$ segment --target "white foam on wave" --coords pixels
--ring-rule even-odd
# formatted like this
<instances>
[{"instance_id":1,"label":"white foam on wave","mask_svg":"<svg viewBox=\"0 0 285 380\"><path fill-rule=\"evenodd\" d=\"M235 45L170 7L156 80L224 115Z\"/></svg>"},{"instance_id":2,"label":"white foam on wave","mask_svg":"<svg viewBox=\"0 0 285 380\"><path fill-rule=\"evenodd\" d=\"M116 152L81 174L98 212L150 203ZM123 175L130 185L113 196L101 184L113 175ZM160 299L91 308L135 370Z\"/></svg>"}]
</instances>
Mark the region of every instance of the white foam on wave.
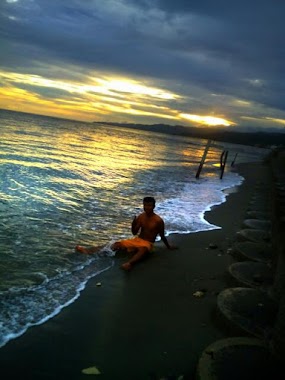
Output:
<instances>
[{"instance_id":1,"label":"white foam on wave","mask_svg":"<svg viewBox=\"0 0 285 380\"><path fill-rule=\"evenodd\" d=\"M90 278L94 277L109 269L114 265L114 261L110 264L100 269L94 270L90 269L86 275L86 267L82 267L81 270L77 270L78 274L74 272L67 276L60 275L58 279L54 279L38 286L34 286L29 289L14 289L14 291L2 292L0 295L0 325L1 329L0 342L0 347L6 345L9 341L23 335L31 326L41 325L61 312L61 310L74 302L79 297L81 292L85 287ZM62 290L61 293L58 289L57 282L59 282ZM61 280L64 278L64 282Z\"/></svg>"},{"instance_id":2,"label":"white foam on wave","mask_svg":"<svg viewBox=\"0 0 285 380\"><path fill-rule=\"evenodd\" d=\"M184 234L188 233L221 228L210 223L204 218L206 212L211 210L211 207L224 203L227 197L231 191L238 191L238 186L240 186L244 179L236 173L227 173L227 178L221 180L218 178L206 178L202 180L189 182L184 186L183 190L171 198L161 201L157 207L156 211L164 218L166 225L167 235L174 233L180 233Z\"/></svg>"}]
</instances>

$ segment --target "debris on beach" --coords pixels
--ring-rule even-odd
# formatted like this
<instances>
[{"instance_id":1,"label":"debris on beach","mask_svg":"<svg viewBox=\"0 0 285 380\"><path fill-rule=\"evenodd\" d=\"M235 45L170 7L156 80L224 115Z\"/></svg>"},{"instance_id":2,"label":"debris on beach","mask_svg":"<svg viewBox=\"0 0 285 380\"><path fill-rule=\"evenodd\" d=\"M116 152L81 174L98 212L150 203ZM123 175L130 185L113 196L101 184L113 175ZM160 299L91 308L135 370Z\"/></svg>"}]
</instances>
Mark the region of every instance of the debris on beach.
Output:
<instances>
[{"instance_id":1,"label":"debris on beach","mask_svg":"<svg viewBox=\"0 0 285 380\"><path fill-rule=\"evenodd\" d=\"M101 373L98 369L97 367L93 366L94 367L89 367L82 370L82 373L88 375L100 375Z\"/></svg>"},{"instance_id":2,"label":"debris on beach","mask_svg":"<svg viewBox=\"0 0 285 380\"><path fill-rule=\"evenodd\" d=\"M197 291L193 293L193 296L199 298L203 297L205 294L205 292L203 291Z\"/></svg>"}]
</instances>

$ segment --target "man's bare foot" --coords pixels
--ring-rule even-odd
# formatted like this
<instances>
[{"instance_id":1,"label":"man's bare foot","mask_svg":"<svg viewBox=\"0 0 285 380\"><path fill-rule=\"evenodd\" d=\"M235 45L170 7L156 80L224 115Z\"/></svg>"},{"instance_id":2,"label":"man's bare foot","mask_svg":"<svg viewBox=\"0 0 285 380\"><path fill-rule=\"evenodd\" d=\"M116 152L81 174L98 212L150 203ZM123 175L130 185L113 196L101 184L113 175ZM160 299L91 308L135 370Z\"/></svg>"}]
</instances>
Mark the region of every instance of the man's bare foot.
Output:
<instances>
[{"instance_id":1,"label":"man's bare foot","mask_svg":"<svg viewBox=\"0 0 285 380\"><path fill-rule=\"evenodd\" d=\"M122 263L121 268L126 271L130 271L132 267L131 263L127 262L123 264Z\"/></svg>"},{"instance_id":2,"label":"man's bare foot","mask_svg":"<svg viewBox=\"0 0 285 380\"><path fill-rule=\"evenodd\" d=\"M75 249L76 251L81 253L90 254L89 250L86 248L82 246L78 245L75 247Z\"/></svg>"}]
</instances>

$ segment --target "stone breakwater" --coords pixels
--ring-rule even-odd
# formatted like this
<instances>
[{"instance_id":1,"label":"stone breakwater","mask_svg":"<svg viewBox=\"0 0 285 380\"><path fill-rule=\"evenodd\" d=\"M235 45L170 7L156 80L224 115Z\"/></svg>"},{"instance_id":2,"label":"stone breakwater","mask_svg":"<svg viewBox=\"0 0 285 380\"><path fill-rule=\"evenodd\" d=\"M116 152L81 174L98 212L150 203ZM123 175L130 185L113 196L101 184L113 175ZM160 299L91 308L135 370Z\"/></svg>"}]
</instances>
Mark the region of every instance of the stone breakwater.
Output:
<instances>
[{"instance_id":1,"label":"stone breakwater","mask_svg":"<svg viewBox=\"0 0 285 380\"><path fill-rule=\"evenodd\" d=\"M253 378L267 379L278 375L279 371L283 369L283 361L285 357L285 169L285 150L278 149L273 151L266 159L259 172L260 179L251 190L251 197L242 227L236 234L235 242L228 251L236 261L229 266L230 282L234 287L226 288L217 295L217 318L223 322L227 337L214 342L204 349L197 367L196 380L224 380L230 378L249 380Z\"/></svg>"},{"instance_id":2,"label":"stone breakwater","mask_svg":"<svg viewBox=\"0 0 285 380\"><path fill-rule=\"evenodd\" d=\"M278 306L278 311L276 320L273 331L271 345L274 355L281 363L285 356L285 150L277 151L272 154L269 162L271 167L273 187L272 192L272 207L271 211L272 229L272 250L273 254L272 263L275 272L273 285L272 288L272 295L274 299L276 299Z\"/></svg>"}]
</instances>

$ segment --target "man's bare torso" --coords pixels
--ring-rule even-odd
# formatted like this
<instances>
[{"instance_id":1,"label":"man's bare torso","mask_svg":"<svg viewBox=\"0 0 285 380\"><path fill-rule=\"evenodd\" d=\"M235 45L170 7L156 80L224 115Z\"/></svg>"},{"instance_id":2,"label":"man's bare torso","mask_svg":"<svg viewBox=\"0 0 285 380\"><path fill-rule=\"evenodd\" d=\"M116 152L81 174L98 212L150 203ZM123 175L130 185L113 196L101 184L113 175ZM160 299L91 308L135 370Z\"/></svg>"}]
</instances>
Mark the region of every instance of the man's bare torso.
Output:
<instances>
[{"instance_id":1,"label":"man's bare torso","mask_svg":"<svg viewBox=\"0 0 285 380\"><path fill-rule=\"evenodd\" d=\"M157 235L161 233L163 230L163 222L162 218L157 215L158 214L153 213L150 215L145 214L147 213L143 213L139 215L137 220L139 224L140 228L140 232L139 237L143 239L152 242L156 241L155 240Z\"/></svg>"}]
</instances>

